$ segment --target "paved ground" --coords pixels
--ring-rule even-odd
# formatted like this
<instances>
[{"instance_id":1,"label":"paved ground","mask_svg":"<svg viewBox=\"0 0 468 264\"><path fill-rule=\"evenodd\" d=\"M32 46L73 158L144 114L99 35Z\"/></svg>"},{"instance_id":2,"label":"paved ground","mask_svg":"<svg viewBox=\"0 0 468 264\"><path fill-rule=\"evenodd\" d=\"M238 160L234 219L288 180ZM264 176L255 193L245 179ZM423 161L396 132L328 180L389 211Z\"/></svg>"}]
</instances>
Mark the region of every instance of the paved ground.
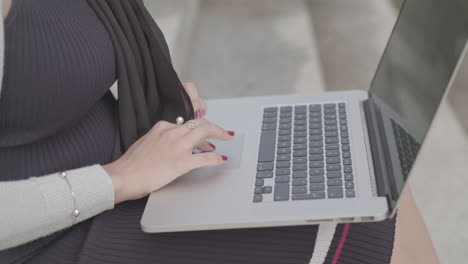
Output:
<instances>
[{"instance_id":1,"label":"paved ground","mask_svg":"<svg viewBox=\"0 0 468 264\"><path fill-rule=\"evenodd\" d=\"M188 0L147 0L149 6L168 37L172 50L183 59L176 58L176 66L184 79L196 81L204 98L211 98L273 94L312 91L354 89L367 89L396 18L395 4L389 1L361 0L292 0L286 1L276 0ZM450 97L450 102L445 103L421 157L421 165L417 167L412 186L418 206L422 212L442 263L462 263L466 256L466 245L468 241L468 228L463 226L468 220L468 212L463 197L468 181L466 176L468 155L468 144L460 124L468 125L468 119L459 122L453 112L468 117L468 91L465 87L468 82L468 59L461 70L466 73L459 76ZM183 10L189 5L196 6L197 19L186 19ZM190 29L191 34L180 37L175 32L181 29ZM191 10L188 17L195 15Z\"/></svg>"}]
</instances>

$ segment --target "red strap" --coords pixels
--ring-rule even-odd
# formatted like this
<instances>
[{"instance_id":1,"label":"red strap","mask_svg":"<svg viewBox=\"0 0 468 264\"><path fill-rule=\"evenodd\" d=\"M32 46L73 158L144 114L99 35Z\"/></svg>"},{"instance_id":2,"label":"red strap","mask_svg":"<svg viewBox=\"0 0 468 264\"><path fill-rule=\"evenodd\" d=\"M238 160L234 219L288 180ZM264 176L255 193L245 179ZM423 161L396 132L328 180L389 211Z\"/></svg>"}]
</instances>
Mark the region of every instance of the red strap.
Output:
<instances>
[{"instance_id":1,"label":"red strap","mask_svg":"<svg viewBox=\"0 0 468 264\"><path fill-rule=\"evenodd\" d=\"M349 230L350 226L349 222L348 224L345 224L344 227L341 237L341 238L336 251L334 257L332 261L332 264L337 264L343 247L347 237Z\"/></svg>"}]
</instances>

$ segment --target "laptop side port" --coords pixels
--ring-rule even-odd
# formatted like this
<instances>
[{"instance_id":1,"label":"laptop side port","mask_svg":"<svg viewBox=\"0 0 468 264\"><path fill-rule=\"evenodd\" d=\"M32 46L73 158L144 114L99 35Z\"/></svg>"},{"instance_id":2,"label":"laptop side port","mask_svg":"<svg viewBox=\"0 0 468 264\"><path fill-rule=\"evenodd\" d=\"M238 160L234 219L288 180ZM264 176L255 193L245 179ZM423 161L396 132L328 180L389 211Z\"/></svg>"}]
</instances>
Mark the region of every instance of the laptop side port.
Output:
<instances>
[{"instance_id":1,"label":"laptop side port","mask_svg":"<svg viewBox=\"0 0 468 264\"><path fill-rule=\"evenodd\" d=\"M307 223L316 223L318 224L322 222L331 222L334 220L332 219L318 219L316 220L306 220Z\"/></svg>"}]
</instances>

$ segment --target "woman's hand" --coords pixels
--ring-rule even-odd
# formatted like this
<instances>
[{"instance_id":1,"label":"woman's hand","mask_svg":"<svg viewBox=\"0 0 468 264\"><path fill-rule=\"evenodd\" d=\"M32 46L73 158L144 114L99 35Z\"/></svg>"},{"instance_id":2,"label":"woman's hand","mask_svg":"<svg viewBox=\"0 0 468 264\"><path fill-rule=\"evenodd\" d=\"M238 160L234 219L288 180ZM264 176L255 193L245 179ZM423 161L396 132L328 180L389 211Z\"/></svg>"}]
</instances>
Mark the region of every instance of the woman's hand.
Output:
<instances>
[{"instance_id":1,"label":"woman's hand","mask_svg":"<svg viewBox=\"0 0 468 264\"><path fill-rule=\"evenodd\" d=\"M196 118L200 118L204 117L206 113L207 107L206 103L199 97L198 90L194 83L186 82L188 83L183 83L183 85L185 89L191 100L194 109L195 117Z\"/></svg>"},{"instance_id":2,"label":"woman's hand","mask_svg":"<svg viewBox=\"0 0 468 264\"><path fill-rule=\"evenodd\" d=\"M110 176L113 182L115 191L115 203L119 203L123 201L139 199L160 188L168 184L180 176L194 169L202 167L219 165L227 160L227 156L222 156L212 152L205 152L196 154L192 154L192 150L195 148L212 150L209 143L205 140L209 139L230 140L235 132L227 131L203 118L190 121L188 122L195 122L196 128L189 128L186 124L179 126L163 121L158 122L147 134L134 143L122 157L114 162L104 166L103 167Z\"/></svg>"}]
</instances>

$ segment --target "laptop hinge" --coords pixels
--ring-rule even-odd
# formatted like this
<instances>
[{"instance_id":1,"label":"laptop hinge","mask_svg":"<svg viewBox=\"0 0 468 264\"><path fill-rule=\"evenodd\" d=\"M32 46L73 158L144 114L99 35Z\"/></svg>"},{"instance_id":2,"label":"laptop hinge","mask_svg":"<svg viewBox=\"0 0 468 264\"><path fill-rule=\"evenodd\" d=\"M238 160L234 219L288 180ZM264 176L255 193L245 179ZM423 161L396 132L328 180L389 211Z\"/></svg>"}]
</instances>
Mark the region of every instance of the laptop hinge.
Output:
<instances>
[{"instance_id":1,"label":"laptop hinge","mask_svg":"<svg viewBox=\"0 0 468 264\"><path fill-rule=\"evenodd\" d=\"M378 196L382 197L383 196L388 198L389 202L389 206L392 207L392 203L391 190L389 179L389 166L387 163L383 141L382 137L385 135L381 130L383 127L381 116L378 111L373 102L371 97L364 101L363 104L364 112L367 125L370 146L374 168L375 178Z\"/></svg>"}]
</instances>

